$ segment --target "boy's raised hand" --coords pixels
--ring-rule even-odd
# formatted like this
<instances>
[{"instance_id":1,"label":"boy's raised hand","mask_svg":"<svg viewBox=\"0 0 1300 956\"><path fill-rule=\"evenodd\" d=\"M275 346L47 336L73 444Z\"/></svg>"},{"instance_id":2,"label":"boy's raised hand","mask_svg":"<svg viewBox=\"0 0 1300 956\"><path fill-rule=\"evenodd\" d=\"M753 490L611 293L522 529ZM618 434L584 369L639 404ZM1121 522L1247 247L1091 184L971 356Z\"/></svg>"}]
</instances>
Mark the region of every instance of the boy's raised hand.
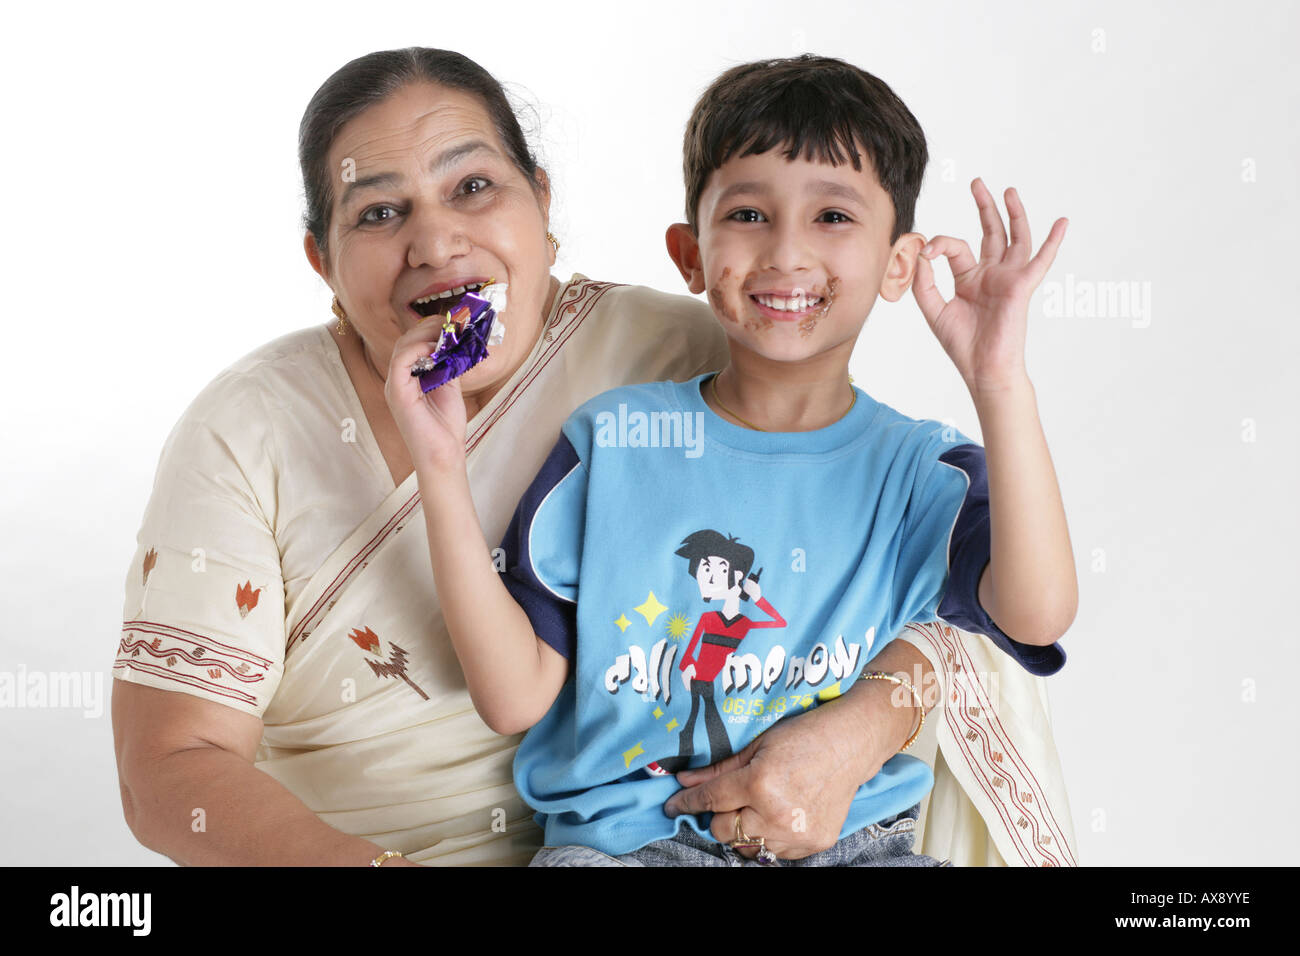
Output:
<instances>
[{"instance_id":1,"label":"boy's raised hand","mask_svg":"<svg viewBox=\"0 0 1300 956\"><path fill-rule=\"evenodd\" d=\"M1029 298L1052 264L1066 230L1067 220L1058 218L1038 253L1031 258L1032 245L1027 215L1014 187L1004 193L1010 224L1010 245L997 204L982 181L978 178L971 183L984 231L978 263L966 242L950 236L936 236L920 251L912 290L926 320L972 392L1004 388L1025 378L1025 343ZM946 303L935 286L931 258L946 256L955 279L953 298Z\"/></svg>"}]
</instances>

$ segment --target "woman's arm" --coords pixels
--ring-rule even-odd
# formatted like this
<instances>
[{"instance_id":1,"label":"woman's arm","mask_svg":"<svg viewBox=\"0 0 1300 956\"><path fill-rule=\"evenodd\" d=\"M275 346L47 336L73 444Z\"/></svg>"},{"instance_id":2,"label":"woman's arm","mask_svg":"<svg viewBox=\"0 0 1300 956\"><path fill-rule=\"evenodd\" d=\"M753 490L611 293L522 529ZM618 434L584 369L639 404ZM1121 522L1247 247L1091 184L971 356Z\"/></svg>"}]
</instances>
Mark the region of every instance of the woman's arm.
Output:
<instances>
[{"instance_id":1,"label":"woman's arm","mask_svg":"<svg viewBox=\"0 0 1300 956\"><path fill-rule=\"evenodd\" d=\"M277 781L255 768L253 761L263 731L261 719L184 693L114 680L111 711L124 816L131 831L141 844L185 866L365 866L387 848L333 829ZM400 858L391 858L382 866L416 866Z\"/></svg>"},{"instance_id":2,"label":"woman's arm","mask_svg":"<svg viewBox=\"0 0 1300 956\"><path fill-rule=\"evenodd\" d=\"M767 847L783 859L800 859L830 847L838 840L854 795L903 745L918 725L917 712L911 693L889 681L859 680L842 696L801 715L780 720L739 753L715 765L677 774L684 787L665 804L667 814L714 812L711 831L722 842L733 840L735 812L746 807L745 830L765 837ZM903 676L922 696L926 712L936 704L933 670L927 658L911 643L895 638L871 661L868 669ZM753 812L762 818L758 825L751 825Z\"/></svg>"}]
</instances>

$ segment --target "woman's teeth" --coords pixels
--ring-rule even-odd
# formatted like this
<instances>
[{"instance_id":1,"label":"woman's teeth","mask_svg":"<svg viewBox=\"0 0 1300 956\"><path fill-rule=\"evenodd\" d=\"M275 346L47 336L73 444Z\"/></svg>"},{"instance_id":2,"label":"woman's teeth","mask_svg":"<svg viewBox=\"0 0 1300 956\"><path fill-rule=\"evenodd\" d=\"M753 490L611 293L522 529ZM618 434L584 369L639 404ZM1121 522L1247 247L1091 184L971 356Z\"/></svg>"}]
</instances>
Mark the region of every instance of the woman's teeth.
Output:
<instances>
[{"instance_id":1,"label":"woman's teeth","mask_svg":"<svg viewBox=\"0 0 1300 956\"><path fill-rule=\"evenodd\" d=\"M760 304L776 311L802 312L819 306L822 301L821 297L794 296L789 298L766 295L754 295L753 299Z\"/></svg>"},{"instance_id":2,"label":"woman's teeth","mask_svg":"<svg viewBox=\"0 0 1300 956\"><path fill-rule=\"evenodd\" d=\"M425 316L442 311L444 306L451 304L449 300L459 296L468 291L476 292L482 288L483 283L473 283L468 285L446 290L415 300L411 304L416 311Z\"/></svg>"}]
</instances>

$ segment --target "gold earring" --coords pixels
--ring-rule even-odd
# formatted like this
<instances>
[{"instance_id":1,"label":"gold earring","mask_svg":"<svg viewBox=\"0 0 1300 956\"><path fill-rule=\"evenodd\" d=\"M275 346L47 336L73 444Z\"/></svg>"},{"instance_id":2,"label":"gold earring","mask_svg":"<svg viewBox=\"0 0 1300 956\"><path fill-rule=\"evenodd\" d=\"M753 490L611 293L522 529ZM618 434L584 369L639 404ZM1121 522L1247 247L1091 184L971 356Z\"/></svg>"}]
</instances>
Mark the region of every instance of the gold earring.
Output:
<instances>
[{"instance_id":1,"label":"gold earring","mask_svg":"<svg viewBox=\"0 0 1300 956\"><path fill-rule=\"evenodd\" d=\"M338 320L336 327L336 332L340 335L346 334L347 326L347 316L340 303L336 295L332 303L332 312L337 316Z\"/></svg>"},{"instance_id":2,"label":"gold earring","mask_svg":"<svg viewBox=\"0 0 1300 956\"><path fill-rule=\"evenodd\" d=\"M558 254L558 248L559 244L557 239L549 230L546 234L547 240L552 244L554 253Z\"/></svg>"}]
</instances>

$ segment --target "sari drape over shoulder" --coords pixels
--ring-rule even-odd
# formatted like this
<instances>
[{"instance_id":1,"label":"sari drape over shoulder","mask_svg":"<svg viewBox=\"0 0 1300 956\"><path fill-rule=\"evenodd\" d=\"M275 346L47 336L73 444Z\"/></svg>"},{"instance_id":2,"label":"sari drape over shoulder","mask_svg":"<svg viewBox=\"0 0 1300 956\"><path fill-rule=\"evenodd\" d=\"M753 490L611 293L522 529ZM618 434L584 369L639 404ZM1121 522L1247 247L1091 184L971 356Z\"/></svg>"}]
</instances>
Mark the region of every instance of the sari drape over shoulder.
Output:
<instances>
[{"instance_id":1,"label":"sari drape over shoulder","mask_svg":"<svg viewBox=\"0 0 1300 956\"><path fill-rule=\"evenodd\" d=\"M498 737L476 715L440 613L415 475L395 488L327 327L317 326L284 336L234 364L200 393L166 441L127 577L123 630L112 672L119 679L197 696L261 718L265 730L255 763L334 827L431 864L526 864L542 837L513 787L510 768L521 736ZM632 382L689 378L727 363L725 337L703 303L576 275L559 289L534 349L512 377L468 424L467 463L475 506L488 542L500 541L511 515L572 410L601 391ZM1052 862L1072 863L1072 835L1041 688L983 638L925 624L923 633L904 633L940 669L983 667L1020 716L986 732L1005 756L964 762L966 718L948 729L938 708L926 721L937 776L921 853L943 845L956 863L1040 864L1039 856L1017 849L1049 833ZM1027 829L999 796L1015 794L1012 806L1025 816L1021 786L1036 799ZM1049 831L1038 822L1053 811L1061 822ZM927 760L925 734L914 751ZM993 782L993 760L1007 782Z\"/></svg>"}]
</instances>

